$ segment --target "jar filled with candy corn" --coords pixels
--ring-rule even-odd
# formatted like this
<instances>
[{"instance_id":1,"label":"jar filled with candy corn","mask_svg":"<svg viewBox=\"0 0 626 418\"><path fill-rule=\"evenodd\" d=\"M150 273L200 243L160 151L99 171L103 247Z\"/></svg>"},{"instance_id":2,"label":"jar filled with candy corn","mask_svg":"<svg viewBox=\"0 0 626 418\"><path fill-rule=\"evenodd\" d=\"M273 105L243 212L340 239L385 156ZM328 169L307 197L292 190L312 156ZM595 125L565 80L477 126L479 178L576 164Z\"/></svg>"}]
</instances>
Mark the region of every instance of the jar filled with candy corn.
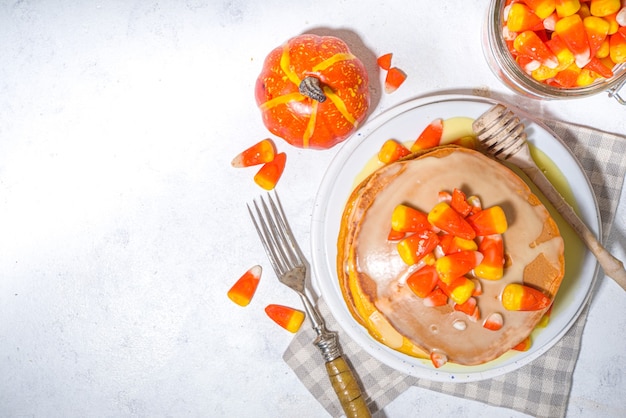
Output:
<instances>
[{"instance_id":1,"label":"jar filled with candy corn","mask_svg":"<svg viewBox=\"0 0 626 418\"><path fill-rule=\"evenodd\" d=\"M579 98L605 92L625 106L626 101L618 92L626 83L626 0L491 0L484 29L483 49L488 62L496 75L510 88L529 97L544 99L556 99Z\"/></svg>"}]
</instances>

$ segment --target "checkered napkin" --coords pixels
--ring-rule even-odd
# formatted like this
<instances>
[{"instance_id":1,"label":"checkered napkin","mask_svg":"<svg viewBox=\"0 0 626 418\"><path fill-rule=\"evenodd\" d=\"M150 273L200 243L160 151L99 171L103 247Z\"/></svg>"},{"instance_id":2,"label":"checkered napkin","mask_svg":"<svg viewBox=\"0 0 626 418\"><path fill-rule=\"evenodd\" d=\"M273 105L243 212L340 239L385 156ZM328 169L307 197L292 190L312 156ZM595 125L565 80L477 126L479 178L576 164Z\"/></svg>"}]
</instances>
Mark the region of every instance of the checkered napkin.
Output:
<instances>
[{"instance_id":1,"label":"checkered napkin","mask_svg":"<svg viewBox=\"0 0 626 418\"><path fill-rule=\"evenodd\" d=\"M587 315L586 308L572 327L559 342L543 355L529 364L515 371L488 380L466 383L435 382L407 375L385 365L370 356L345 334L330 313L324 300L320 298L318 305L329 329L339 331L339 340L347 359L351 362L364 389L366 398L373 413L380 411L410 386L416 386L463 398L476 400L491 405L513 409L536 417L563 417L566 411L572 380L573 371L579 354L581 338ZM546 120L544 124L554 131L567 145L580 162L592 184L600 209L605 242L608 237L619 199L626 171L626 137L619 136L579 126ZM343 412L328 379L321 355L313 345L314 331L305 326L295 337L282 357L313 395L332 416L340 416Z\"/></svg>"}]
</instances>

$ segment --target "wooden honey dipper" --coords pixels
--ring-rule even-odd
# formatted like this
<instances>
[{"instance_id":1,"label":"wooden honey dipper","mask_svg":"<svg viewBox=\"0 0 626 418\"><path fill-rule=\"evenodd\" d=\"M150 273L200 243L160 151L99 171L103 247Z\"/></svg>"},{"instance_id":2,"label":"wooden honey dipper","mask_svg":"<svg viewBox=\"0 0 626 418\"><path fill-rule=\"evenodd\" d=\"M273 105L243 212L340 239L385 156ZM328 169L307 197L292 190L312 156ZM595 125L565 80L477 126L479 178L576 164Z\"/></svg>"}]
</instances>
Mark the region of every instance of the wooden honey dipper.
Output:
<instances>
[{"instance_id":1,"label":"wooden honey dipper","mask_svg":"<svg viewBox=\"0 0 626 418\"><path fill-rule=\"evenodd\" d=\"M523 125L515 114L503 105L497 104L476 119L473 124L473 129L486 151L498 159L512 163L521 169L537 186L549 200L555 208L570 225L597 259L606 274L626 290L626 271L622 262L605 249L598 240L537 166L530 153L527 143Z\"/></svg>"}]
</instances>

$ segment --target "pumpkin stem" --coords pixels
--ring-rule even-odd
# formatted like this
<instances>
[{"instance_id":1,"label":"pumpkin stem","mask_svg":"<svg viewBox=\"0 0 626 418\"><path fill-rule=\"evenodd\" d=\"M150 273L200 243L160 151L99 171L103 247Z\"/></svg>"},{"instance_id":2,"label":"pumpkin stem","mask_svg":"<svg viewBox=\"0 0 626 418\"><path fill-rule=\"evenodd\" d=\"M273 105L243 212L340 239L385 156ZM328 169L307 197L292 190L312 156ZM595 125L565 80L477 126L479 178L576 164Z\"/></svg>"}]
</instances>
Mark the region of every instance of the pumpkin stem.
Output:
<instances>
[{"instance_id":1,"label":"pumpkin stem","mask_svg":"<svg viewBox=\"0 0 626 418\"><path fill-rule=\"evenodd\" d=\"M320 80L317 78L312 76L308 76L303 79L299 85L299 92L303 95L308 97L321 103L325 101L326 97L320 84Z\"/></svg>"}]
</instances>

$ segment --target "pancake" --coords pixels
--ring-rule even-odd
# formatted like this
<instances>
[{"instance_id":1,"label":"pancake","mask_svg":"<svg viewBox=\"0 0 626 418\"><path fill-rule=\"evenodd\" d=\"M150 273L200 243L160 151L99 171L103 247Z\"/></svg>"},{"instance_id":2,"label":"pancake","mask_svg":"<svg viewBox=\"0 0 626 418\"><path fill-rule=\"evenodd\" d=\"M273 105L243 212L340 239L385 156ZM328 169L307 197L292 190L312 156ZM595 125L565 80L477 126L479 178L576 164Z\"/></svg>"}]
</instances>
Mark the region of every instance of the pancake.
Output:
<instances>
[{"instance_id":1,"label":"pancake","mask_svg":"<svg viewBox=\"0 0 626 418\"><path fill-rule=\"evenodd\" d=\"M464 365L478 365L497 358L527 338L549 308L529 311L509 311L503 307L501 299L502 290L509 283L523 284L539 290L553 300L564 275L564 245L557 226L548 211L520 177L501 163L475 150L452 146L445 146L425 151L379 168L359 184L348 199L343 215L338 240L337 270L343 296L354 318L366 328L373 337L390 347L412 356L427 357L434 353L442 354L448 361ZM484 208L499 205L507 216L508 228L502 235L506 261L503 277L494 281L479 279L483 293L477 298L481 319L476 320L454 309L452 302L436 307L427 306L406 284L406 278L415 267L407 265L399 256L396 243L387 239L391 224L391 215L397 204L405 204L427 213L437 204L440 191L451 191L455 188L460 189L468 196L478 196ZM499 313L503 319L503 327L496 331L485 328L482 322L492 313Z\"/></svg>"}]
</instances>

